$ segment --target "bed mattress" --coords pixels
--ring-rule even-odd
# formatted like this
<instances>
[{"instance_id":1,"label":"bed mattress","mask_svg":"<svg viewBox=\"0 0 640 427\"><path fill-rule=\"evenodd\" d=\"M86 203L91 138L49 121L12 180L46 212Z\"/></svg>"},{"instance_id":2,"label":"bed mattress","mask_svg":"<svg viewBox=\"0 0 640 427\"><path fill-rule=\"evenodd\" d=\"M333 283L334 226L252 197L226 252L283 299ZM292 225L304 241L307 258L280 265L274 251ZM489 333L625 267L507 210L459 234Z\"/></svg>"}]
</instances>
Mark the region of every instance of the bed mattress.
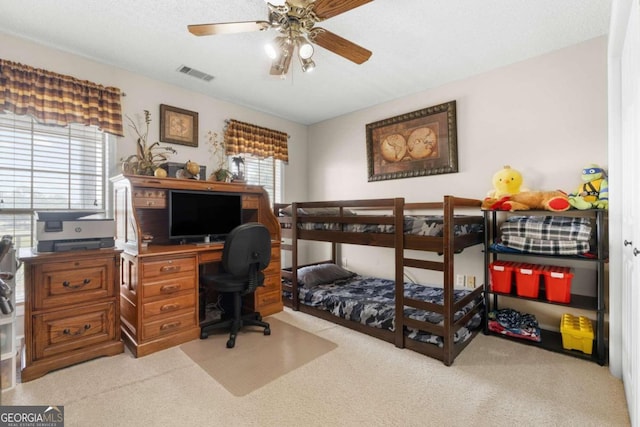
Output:
<instances>
[{"instance_id":1,"label":"bed mattress","mask_svg":"<svg viewBox=\"0 0 640 427\"><path fill-rule=\"evenodd\" d=\"M299 303L327 311L336 316L372 327L395 331L395 281L358 275L350 279L342 281L310 287L299 287ZM442 305L444 297L442 288L426 286L412 283L405 283L405 296ZM405 307L405 316L415 319L441 325L443 324L443 316L439 314L409 307ZM467 325L459 329L454 338L455 342L464 341L472 336L472 331L481 325L481 314L475 314ZM424 342L442 346L442 337L414 329L409 329L404 333L409 338ZM474 307L473 301L455 313L454 319L458 320ZM454 290L454 297L456 301L467 295L470 291L464 290Z\"/></svg>"}]
</instances>

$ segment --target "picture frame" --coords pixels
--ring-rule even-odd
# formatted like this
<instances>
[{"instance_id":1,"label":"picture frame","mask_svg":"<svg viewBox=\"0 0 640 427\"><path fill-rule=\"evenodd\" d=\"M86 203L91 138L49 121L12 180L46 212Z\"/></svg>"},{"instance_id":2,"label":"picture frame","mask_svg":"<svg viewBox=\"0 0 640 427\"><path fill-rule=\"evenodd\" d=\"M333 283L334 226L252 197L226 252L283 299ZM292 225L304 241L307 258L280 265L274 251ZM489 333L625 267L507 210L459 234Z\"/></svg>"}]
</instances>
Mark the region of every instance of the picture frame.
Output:
<instances>
[{"instance_id":1,"label":"picture frame","mask_svg":"<svg viewBox=\"0 0 640 427\"><path fill-rule=\"evenodd\" d=\"M366 125L366 144L369 182L458 172L456 100L371 123Z\"/></svg>"},{"instance_id":2,"label":"picture frame","mask_svg":"<svg viewBox=\"0 0 640 427\"><path fill-rule=\"evenodd\" d=\"M196 112L161 104L160 107L160 141L163 142L190 146L194 147L198 147L198 113Z\"/></svg>"}]
</instances>

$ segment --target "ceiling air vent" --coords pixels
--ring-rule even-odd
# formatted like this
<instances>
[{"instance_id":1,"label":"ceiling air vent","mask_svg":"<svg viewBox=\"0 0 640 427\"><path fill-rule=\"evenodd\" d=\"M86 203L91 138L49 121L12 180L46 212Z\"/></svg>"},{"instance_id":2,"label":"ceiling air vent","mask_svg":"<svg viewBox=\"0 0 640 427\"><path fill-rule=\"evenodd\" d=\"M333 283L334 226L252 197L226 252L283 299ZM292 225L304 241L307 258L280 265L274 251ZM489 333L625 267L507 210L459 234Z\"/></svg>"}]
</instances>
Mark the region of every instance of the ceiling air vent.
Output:
<instances>
[{"instance_id":1,"label":"ceiling air vent","mask_svg":"<svg viewBox=\"0 0 640 427\"><path fill-rule=\"evenodd\" d=\"M183 73L188 75L208 82L214 79L214 76L192 68L187 66L181 65L178 69L179 72Z\"/></svg>"}]
</instances>

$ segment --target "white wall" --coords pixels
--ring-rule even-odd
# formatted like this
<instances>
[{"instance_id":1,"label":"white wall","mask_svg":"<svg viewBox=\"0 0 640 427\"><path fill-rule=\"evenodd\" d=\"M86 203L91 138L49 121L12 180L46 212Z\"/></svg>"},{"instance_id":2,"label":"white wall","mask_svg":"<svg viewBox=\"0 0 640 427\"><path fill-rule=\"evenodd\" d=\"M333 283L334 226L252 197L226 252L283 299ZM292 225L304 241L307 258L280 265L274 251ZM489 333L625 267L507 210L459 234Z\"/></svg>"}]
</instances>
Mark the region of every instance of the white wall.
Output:
<instances>
[{"instance_id":1,"label":"white wall","mask_svg":"<svg viewBox=\"0 0 640 427\"><path fill-rule=\"evenodd\" d=\"M578 188L582 167L592 162L607 167L607 41L604 36L577 45L410 96L310 126L308 151L309 183L308 200L331 200L404 196L409 201L424 201L439 200L447 194L481 199L491 188L491 176L507 163L523 173L525 185L532 190L547 190L560 189L570 192ZM458 157L459 173L374 182L367 182L366 124L452 100L457 102ZM392 253L385 254L360 247L345 247L342 256L348 258L349 267L357 271L392 277ZM457 273L482 275L482 259L472 248L456 265Z\"/></svg>"},{"instance_id":2,"label":"white wall","mask_svg":"<svg viewBox=\"0 0 640 427\"><path fill-rule=\"evenodd\" d=\"M389 197L403 196L409 201L436 200L447 194L481 198L491 187L491 176L506 163L523 172L526 185L532 189L561 189L572 191L578 186L581 167L592 161L607 166L607 91L606 38L602 37L535 58L308 127L157 81L128 71L0 33L0 58L120 88L128 95L123 98L123 114L135 117L147 109L153 114L149 140L154 142L159 136L159 103L199 112L200 144L198 148L174 145L178 152L171 160L181 162L191 159L207 166L209 173L213 165L205 139L208 130L222 132L225 118L233 118L280 130L289 133L290 163L285 169L285 201ZM459 173L367 183L367 165L365 141L365 124L451 100L457 100ZM117 141L118 158L134 153L135 139L132 130L125 128L126 136Z\"/></svg>"},{"instance_id":3,"label":"white wall","mask_svg":"<svg viewBox=\"0 0 640 427\"><path fill-rule=\"evenodd\" d=\"M153 121L149 141L159 138L159 103L199 112L199 148L175 145L179 153L170 159L179 162L192 160L205 165L210 173L214 164L205 141L207 130L222 133L225 118L233 118L289 133L289 165L285 167L284 201L330 200L405 196L407 201L440 201L445 193L481 199L491 188L491 176L506 163L522 172L527 187L536 190L562 189L571 192L579 185L581 168L592 161L607 167L607 39L602 37L522 62L320 123L308 127L170 85L124 70L9 36L0 34L0 57L6 59L122 89L128 95L123 98L123 114L134 117L147 108L151 112ZM452 100L457 101L458 173L367 183L366 124ZM355 271L387 277L393 276L393 257L390 251L365 247L345 246L341 255ZM482 255L479 247L466 249L456 263L456 273L482 276ZM127 127L125 137L117 140L117 158L134 153L135 137ZM301 262L328 251L308 245L310 256L303 247ZM429 281L433 275L411 271L417 279ZM114 174L119 166L114 163Z\"/></svg>"},{"instance_id":4,"label":"white wall","mask_svg":"<svg viewBox=\"0 0 640 427\"><path fill-rule=\"evenodd\" d=\"M199 147L192 147L170 144L179 152L168 161L183 162L191 160L207 166L207 174L211 173L216 162L209 151L206 136L208 131L218 132L221 140L225 119L231 118L282 131L290 135L289 144L290 171L285 178L286 192L285 197L295 200L306 196L306 160L307 126L299 124L164 83L118 68L0 33L0 58L98 83L107 86L116 86L127 94L122 100L123 114L136 120L139 116L142 124L143 110L150 110L152 122L150 128L148 141L153 142L159 140L159 105L163 104L198 112L199 116ZM135 133L127 126L125 118L125 137L117 139L116 160L135 153ZM120 172L118 161L113 166L112 175Z\"/></svg>"},{"instance_id":5,"label":"white wall","mask_svg":"<svg viewBox=\"0 0 640 427\"><path fill-rule=\"evenodd\" d=\"M491 176L506 163L522 172L525 183L531 189L561 189L572 191L578 186L582 167L587 163L594 162L607 166L607 42L605 36L590 41L394 101L310 126L308 158L315 160L309 163L309 198L318 200L350 198L403 196L412 201L435 199L447 194L482 198L491 188ZM459 161L459 173L367 183L367 170L365 125L369 123L446 102L456 99Z\"/></svg>"}]
</instances>

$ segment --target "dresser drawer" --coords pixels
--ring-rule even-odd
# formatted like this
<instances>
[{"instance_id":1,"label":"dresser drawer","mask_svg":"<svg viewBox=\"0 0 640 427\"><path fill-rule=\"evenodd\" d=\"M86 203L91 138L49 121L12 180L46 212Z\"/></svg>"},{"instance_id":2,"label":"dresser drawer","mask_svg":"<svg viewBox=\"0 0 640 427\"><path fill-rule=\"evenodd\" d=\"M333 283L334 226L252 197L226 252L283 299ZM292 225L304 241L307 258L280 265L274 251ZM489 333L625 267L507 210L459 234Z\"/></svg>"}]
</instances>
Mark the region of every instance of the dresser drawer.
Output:
<instances>
[{"instance_id":1,"label":"dresser drawer","mask_svg":"<svg viewBox=\"0 0 640 427\"><path fill-rule=\"evenodd\" d=\"M36 283L33 289L34 294L33 305L34 310L48 309L73 304L85 302L93 302L99 299L114 296L113 259L104 257L99 259L83 259L71 262L49 263L36 266Z\"/></svg>"},{"instance_id":2,"label":"dresser drawer","mask_svg":"<svg viewBox=\"0 0 640 427\"><path fill-rule=\"evenodd\" d=\"M187 272L195 272L197 264L195 255L190 257L150 260L146 260L140 263L142 274L140 275L143 279L167 277L172 275L176 275Z\"/></svg>"},{"instance_id":3,"label":"dresser drawer","mask_svg":"<svg viewBox=\"0 0 640 427\"><path fill-rule=\"evenodd\" d=\"M280 303L282 296L280 290L273 291L269 291L262 288L258 288L260 289L255 292L256 308L259 312L261 308L268 305Z\"/></svg>"},{"instance_id":4,"label":"dresser drawer","mask_svg":"<svg viewBox=\"0 0 640 427\"><path fill-rule=\"evenodd\" d=\"M133 196L132 201L134 207L147 208L164 208L167 206L166 195L166 191L162 190L152 189L147 189L142 188L133 190Z\"/></svg>"},{"instance_id":5,"label":"dresser drawer","mask_svg":"<svg viewBox=\"0 0 640 427\"><path fill-rule=\"evenodd\" d=\"M196 326L196 316L195 309L188 313L164 318L150 322L145 322L142 327L142 340L147 340L166 335L169 335Z\"/></svg>"},{"instance_id":6,"label":"dresser drawer","mask_svg":"<svg viewBox=\"0 0 640 427\"><path fill-rule=\"evenodd\" d=\"M143 318L148 319L149 317L161 315L170 315L181 311L188 310L192 313L195 309L196 301L195 293L188 294L146 303L143 304Z\"/></svg>"},{"instance_id":7,"label":"dresser drawer","mask_svg":"<svg viewBox=\"0 0 640 427\"><path fill-rule=\"evenodd\" d=\"M195 274L190 274L164 280L159 280L143 283L142 288L142 297L145 301L151 298L162 296L171 296L178 293L190 290L194 293L194 289L196 285L196 278Z\"/></svg>"},{"instance_id":8,"label":"dresser drawer","mask_svg":"<svg viewBox=\"0 0 640 427\"><path fill-rule=\"evenodd\" d=\"M255 195L243 195L242 198L242 205L243 209L258 209L259 207L259 196Z\"/></svg>"},{"instance_id":9,"label":"dresser drawer","mask_svg":"<svg viewBox=\"0 0 640 427\"><path fill-rule=\"evenodd\" d=\"M264 271L265 276L266 275L279 273L280 269L281 269L280 258L280 248L278 247L276 252L273 248L272 250L270 263L269 264Z\"/></svg>"},{"instance_id":10,"label":"dresser drawer","mask_svg":"<svg viewBox=\"0 0 640 427\"><path fill-rule=\"evenodd\" d=\"M34 360L50 357L58 354L91 346L103 342L114 340L116 336L115 318L116 308L116 301L90 305L72 309L55 311L33 316L33 338Z\"/></svg>"},{"instance_id":11,"label":"dresser drawer","mask_svg":"<svg viewBox=\"0 0 640 427\"><path fill-rule=\"evenodd\" d=\"M280 275L267 275L266 277L265 275L264 286L262 287L258 287L257 290L266 292L273 291L280 291L281 289Z\"/></svg>"}]
</instances>

